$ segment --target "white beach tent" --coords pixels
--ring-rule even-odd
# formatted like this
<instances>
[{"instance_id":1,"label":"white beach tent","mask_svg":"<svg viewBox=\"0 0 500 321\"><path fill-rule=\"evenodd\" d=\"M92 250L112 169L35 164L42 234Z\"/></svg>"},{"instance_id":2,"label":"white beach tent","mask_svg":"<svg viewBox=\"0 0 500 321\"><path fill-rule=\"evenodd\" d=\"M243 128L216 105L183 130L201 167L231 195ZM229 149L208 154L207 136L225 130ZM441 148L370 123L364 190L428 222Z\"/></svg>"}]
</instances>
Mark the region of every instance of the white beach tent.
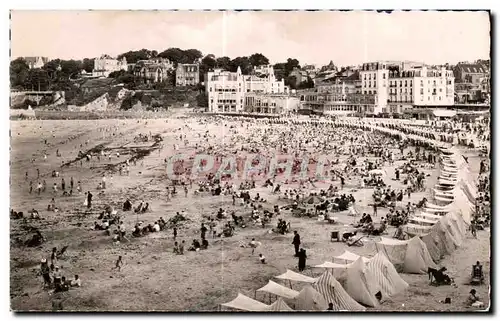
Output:
<instances>
[{"instance_id":1,"label":"white beach tent","mask_svg":"<svg viewBox=\"0 0 500 321\"><path fill-rule=\"evenodd\" d=\"M398 265L404 263L406 254L406 250L408 241L406 240L400 240L382 237L381 236L381 241L375 243L376 248L378 253L383 252L392 264Z\"/></svg>"},{"instance_id":2,"label":"white beach tent","mask_svg":"<svg viewBox=\"0 0 500 321\"><path fill-rule=\"evenodd\" d=\"M420 274L427 273L427 267L435 267L434 262L426 246L418 236L416 236L411 239L403 241L399 240L384 238L380 241L375 243L378 253L382 252L390 262L407 273L413 273Z\"/></svg>"},{"instance_id":3,"label":"white beach tent","mask_svg":"<svg viewBox=\"0 0 500 321\"><path fill-rule=\"evenodd\" d=\"M238 296L233 300L229 302L221 304L222 306L234 309L245 311L250 311L254 312L267 311L269 308L269 306L263 303L250 298L238 292Z\"/></svg>"},{"instance_id":4,"label":"white beach tent","mask_svg":"<svg viewBox=\"0 0 500 321\"><path fill-rule=\"evenodd\" d=\"M327 303L332 303L334 311L364 311L367 309L361 305L354 300L344 289L340 283L335 279L333 275L326 271L321 275L313 286L315 290L322 294Z\"/></svg>"},{"instance_id":5,"label":"white beach tent","mask_svg":"<svg viewBox=\"0 0 500 321\"><path fill-rule=\"evenodd\" d=\"M409 286L408 283L403 280L396 270L394 266L382 252L378 252L370 261L367 265L367 269L369 270L376 282L381 287L381 291L384 299L384 295L388 297L391 297L405 290Z\"/></svg>"},{"instance_id":6,"label":"white beach tent","mask_svg":"<svg viewBox=\"0 0 500 321\"><path fill-rule=\"evenodd\" d=\"M364 257L362 257L354 253L344 250L346 251L342 254L338 256L334 257L334 259L335 259L347 262L353 262L359 259L360 258L362 258L363 262L367 263L371 259Z\"/></svg>"},{"instance_id":7,"label":"white beach tent","mask_svg":"<svg viewBox=\"0 0 500 321\"><path fill-rule=\"evenodd\" d=\"M290 270L287 270L286 272L280 275L276 276L277 279L293 281L298 282L310 283L310 284L314 283L317 279L300 274Z\"/></svg>"},{"instance_id":8,"label":"white beach tent","mask_svg":"<svg viewBox=\"0 0 500 321\"><path fill-rule=\"evenodd\" d=\"M287 305L281 298L278 298L274 303L270 305L267 311L272 312L288 312L295 311Z\"/></svg>"},{"instance_id":9,"label":"white beach tent","mask_svg":"<svg viewBox=\"0 0 500 321\"><path fill-rule=\"evenodd\" d=\"M329 270L332 275L338 280L345 280L347 275L347 268L353 263L343 264L335 263L327 261L319 265L313 266L316 268L323 268Z\"/></svg>"},{"instance_id":10,"label":"white beach tent","mask_svg":"<svg viewBox=\"0 0 500 321\"><path fill-rule=\"evenodd\" d=\"M310 285L306 285L300 292L298 296L296 297L295 302L295 311L324 311L328 308L328 304L322 294L317 291Z\"/></svg>"},{"instance_id":11,"label":"white beach tent","mask_svg":"<svg viewBox=\"0 0 500 321\"><path fill-rule=\"evenodd\" d=\"M281 285L270 280L265 286L255 291L258 292L264 292L272 294L281 297L289 299L295 299L295 298L299 293L299 292L289 288Z\"/></svg>"},{"instance_id":12,"label":"white beach tent","mask_svg":"<svg viewBox=\"0 0 500 321\"><path fill-rule=\"evenodd\" d=\"M370 274L367 270L365 264L361 258L359 258L348 268L347 273L347 278L344 287L346 291L352 298L358 302L367 306L374 307L378 306L379 303L375 295L378 291L377 290L378 286L372 278Z\"/></svg>"}]
</instances>

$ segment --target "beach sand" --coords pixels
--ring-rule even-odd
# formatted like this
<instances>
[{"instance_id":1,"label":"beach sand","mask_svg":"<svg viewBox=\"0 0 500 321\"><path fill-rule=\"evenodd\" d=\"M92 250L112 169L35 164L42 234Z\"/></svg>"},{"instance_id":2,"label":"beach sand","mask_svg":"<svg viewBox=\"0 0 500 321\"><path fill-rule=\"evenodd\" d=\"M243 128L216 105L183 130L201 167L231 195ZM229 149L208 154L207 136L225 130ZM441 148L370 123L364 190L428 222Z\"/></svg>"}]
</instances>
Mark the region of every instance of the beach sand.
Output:
<instances>
[{"instance_id":1,"label":"beach sand","mask_svg":"<svg viewBox=\"0 0 500 321\"><path fill-rule=\"evenodd\" d=\"M59 263L68 279L77 273L83 281L83 288L73 289L63 295L64 309L82 311L215 311L220 303L231 301L239 292L253 298L256 290L287 269L296 269L297 260L293 255L292 234L280 235L269 232L276 220L266 229L253 226L237 230L234 237L213 240L209 237L210 247L205 251L177 256L172 253L174 241L170 230L133 239L129 234L138 220L150 223L161 217L167 220L183 209L191 221L179 230L178 240L184 239L188 245L193 238L198 238L203 213L214 215L219 208L246 214L248 209L232 205L231 196L184 195L182 191L169 203L166 199L166 178L163 160L174 153L172 146L180 133L172 130L183 127L185 119L156 120L127 120L69 121L11 121L11 208L26 212L35 207L44 219L40 221L28 221L28 225L39 228L48 241L39 248L20 247L11 242L11 308L15 310L50 310L53 297L42 288L42 279L36 275L41 257L49 257L51 247L70 246ZM462 283L467 281L473 264L479 259L483 264L486 277L485 284L476 288L482 301L489 306L489 280L490 230L479 231L477 240L469 236L463 246L441 262L455 279L457 286L430 287L427 275L400 275L411 285L408 289L385 302L375 310L428 311L465 310L464 302L471 287ZM80 150L85 150L102 143L114 146L134 146L133 137L140 133L145 134L162 134L164 147L160 152L155 151L131 168L130 176L109 175L105 195L100 197L95 190L102 176L93 166L101 166L109 161L92 162L61 169L61 178L51 178L50 173L62 163L74 159ZM144 214L125 213L124 220L130 241L115 245L103 231L90 230L97 219L97 211L85 215L84 194L70 197L56 196L56 203L62 210L58 213L45 211L52 196L50 190L54 182L60 183L62 176L68 186L70 178L82 182L83 191L91 190L94 195L94 208L103 209L106 204L111 204L120 210L125 198L130 198L135 207L141 199L149 203L152 210ZM330 232L353 222L354 218L339 212L339 225L331 225L311 219L293 217L289 214L281 214L300 235L308 255L306 275L320 275L322 270L310 268L343 253L346 249L359 255L370 256L375 255L374 237L364 239L364 247L347 247L344 243L330 242ZM193 129L183 130L192 146L207 129L222 142L229 128L206 127L187 119ZM38 167L47 183L47 191L40 196L28 193L28 182L23 178L27 170L36 188L36 171ZM370 204L372 189L352 191L356 201L357 213L373 213ZM268 201L263 207L271 209L274 204L287 204L261 185L250 193L258 193ZM20 220L11 220L11 239L29 237L29 227ZM252 256L251 249L239 247L240 242L247 243L253 238L262 243ZM387 180L393 188L400 188L400 182L393 181L394 168L386 168ZM118 136L108 137L98 130L118 125ZM124 265L121 272L111 271L119 254L123 256ZM434 186L437 169L429 170L428 187ZM349 193L358 186L358 181L347 181L345 189ZM413 194L410 201L418 202L428 191ZM258 253L266 255L268 265L259 264ZM269 304L267 295L259 293L257 299ZM447 296L453 300L449 305L438 303ZM45 137L52 146L42 147ZM329 184L317 184L317 189L326 188ZM49 158L43 162L43 148ZM391 237L395 229L389 229L387 237ZM58 148L63 157L54 156ZM386 213L380 208L378 219ZM181 151L193 152L192 147L185 150L181 147ZM113 158L113 162L125 160ZM68 142L70 135L75 138Z\"/></svg>"}]
</instances>

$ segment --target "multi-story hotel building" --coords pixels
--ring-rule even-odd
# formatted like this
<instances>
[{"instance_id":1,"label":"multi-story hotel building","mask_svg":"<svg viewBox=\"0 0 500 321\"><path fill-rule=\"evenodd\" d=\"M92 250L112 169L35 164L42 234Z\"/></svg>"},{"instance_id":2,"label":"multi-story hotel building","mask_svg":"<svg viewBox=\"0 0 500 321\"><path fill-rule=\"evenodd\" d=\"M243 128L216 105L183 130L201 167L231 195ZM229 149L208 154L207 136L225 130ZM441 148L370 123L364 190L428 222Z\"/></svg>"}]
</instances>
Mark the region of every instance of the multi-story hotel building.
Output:
<instances>
[{"instance_id":1,"label":"multi-story hotel building","mask_svg":"<svg viewBox=\"0 0 500 321\"><path fill-rule=\"evenodd\" d=\"M208 97L208 110L211 112L240 112L244 110L245 104L244 98L246 94L252 93L267 94L273 95L278 94L288 94L289 90L284 84L284 80L276 81L272 67L267 66L265 69L266 72L252 75L243 75L240 68L235 72L224 71L220 69L216 69L207 73L205 77L206 85L206 90ZM261 72L264 68L258 67Z\"/></svg>"},{"instance_id":2,"label":"multi-story hotel building","mask_svg":"<svg viewBox=\"0 0 500 321\"><path fill-rule=\"evenodd\" d=\"M424 65L423 67L413 68L409 70L394 70L389 72L389 99L387 113L402 113L406 110L416 107L433 107L452 106L454 103L454 78L453 71L448 70L444 67L438 68L430 68Z\"/></svg>"},{"instance_id":3,"label":"multi-story hotel building","mask_svg":"<svg viewBox=\"0 0 500 321\"><path fill-rule=\"evenodd\" d=\"M176 71L176 79L175 86L195 86L200 82L199 77L199 64L178 64Z\"/></svg>"},{"instance_id":4,"label":"multi-story hotel building","mask_svg":"<svg viewBox=\"0 0 500 321\"><path fill-rule=\"evenodd\" d=\"M124 57L120 60L113 58L105 54L100 57L95 59L94 62L93 76L108 77L113 71L128 70L126 58Z\"/></svg>"},{"instance_id":5,"label":"multi-story hotel building","mask_svg":"<svg viewBox=\"0 0 500 321\"><path fill-rule=\"evenodd\" d=\"M168 80L169 72L174 71L174 64L170 60L163 58L153 58L155 59L143 60L139 61L134 65L133 70L134 76L141 80L145 83L154 83L163 82Z\"/></svg>"}]
</instances>

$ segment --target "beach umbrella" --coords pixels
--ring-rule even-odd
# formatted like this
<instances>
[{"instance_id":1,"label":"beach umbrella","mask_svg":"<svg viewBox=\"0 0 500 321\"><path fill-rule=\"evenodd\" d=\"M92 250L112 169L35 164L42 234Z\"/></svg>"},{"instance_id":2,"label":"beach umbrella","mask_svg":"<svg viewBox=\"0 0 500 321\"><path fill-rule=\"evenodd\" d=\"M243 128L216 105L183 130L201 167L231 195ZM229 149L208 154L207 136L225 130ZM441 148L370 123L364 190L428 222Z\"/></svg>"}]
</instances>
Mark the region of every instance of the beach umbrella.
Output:
<instances>
[{"instance_id":1,"label":"beach umbrella","mask_svg":"<svg viewBox=\"0 0 500 321\"><path fill-rule=\"evenodd\" d=\"M370 170L369 173L371 175L380 175L380 176L385 174L386 173L382 170L378 169L373 169L375 170Z\"/></svg>"},{"instance_id":2,"label":"beach umbrella","mask_svg":"<svg viewBox=\"0 0 500 321\"><path fill-rule=\"evenodd\" d=\"M317 204L322 203L322 199L319 197L315 195L311 195L313 196L310 196L305 199L304 198L304 203L311 204Z\"/></svg>"}]
</instances>

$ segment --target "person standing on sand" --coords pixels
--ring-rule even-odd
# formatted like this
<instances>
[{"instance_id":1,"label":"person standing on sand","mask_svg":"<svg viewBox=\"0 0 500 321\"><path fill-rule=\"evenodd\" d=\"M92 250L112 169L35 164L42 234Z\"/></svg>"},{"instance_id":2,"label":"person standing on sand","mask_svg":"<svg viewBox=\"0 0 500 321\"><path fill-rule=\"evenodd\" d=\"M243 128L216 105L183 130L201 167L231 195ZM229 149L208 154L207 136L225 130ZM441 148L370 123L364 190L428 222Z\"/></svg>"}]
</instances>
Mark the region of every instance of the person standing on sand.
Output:
<instances>
[{"instance_id":1,"label":"person standing on sand","mask_svg":"<svg viewBox=\"0 0 500 321\"><path fill-rule=\"evenodd\" d=\"M201 225L200 231L201 233L201 239L205 239L206 234L207 230L207 229L204 224L203 222Z\"/></svg>"},{"instance_id":2,"label":"person standing on sand","mask_svg":"<svg viewBox=\"0 0 500 321\"><path fill-rule=\"evenodd\" d=\"M63 177L61 180L61 187L62 191L65 191L65 181Z\"/></svg>"},{"instance_id":3,"label":"person standing on sand","mask_svg":"<svg viewBox=\"0 0 500 321\"><path fill-rule=\"evenodd\" d=\"M74 181L72 176L70 179L70 187L72 191L74 186Z\"/></svg>"},{"instance_id":4,"label":"person standing on sand","mask_svg":"<svg viewBox=\"0 0 500 321\"><path fill-rule=\"evenodd\" d=\"M373 205L373 216L376 217L377 215L377 205L375 202Z\"/></svg>"},{"instance_id":5,"label":"person standing on sand","mask_svg":"<svg viewBox=\"0 0 500 321\"><path fill-rule=\"evenodd\" d=\"M37 167L37 180L40 176L40 171Z\"/></svg>"},{"instance_id":6,"label":"person standing on sand","mask_svg":"<svg viewBox=\"0 0 500 321\"><path fill-rule=\"evenodd\" d=\"M177 229L175 226L173 229L173 237L175 241L177 237Z\"/></svg>"},{"instance_id":7,"label":"person standing on sand","mask_svg":"<svg viewBox=\"0 0 500 321\"><path fill-rule=\"evenodd\" d=\"M90 209L92 205L91 202L92 204L92 198L93 196L90 191L87 194L87 208Z\"/></svg>"},{"instance_id":8,"label":"person standing on sand","mask_svg":"<svg viewBox=\"0 0 500 321\"><path fill-rule=\"evenodd\" d=\"M294 245L295 252L295 256L298 257L299 253L299 247L301 243L300 238L300 236L297 231L294 231L294 236L292 244Z\"/></svg>"},{"instance_id":9,"label":"person standing on sand","mask_svg":"<svg viewBox=\"0 0 500 321\"><path fill-rule=\"evenodd\" d=\"M30 181L29 186L29 193L31 194L33 190L33 181Z\"/></svg>"},{"instance_id":10,"label":"person standing on sand","mask_svg":"<svg viewBox=\"0 0 500 321\"><path fill-rule=\"evenodd\" d=\"M300 249L300 251L298 255L298 268L300 272L304 271L304 270L306 266L306 259L307 257L306 252L304 249Z\"/></svg>"}]
</instances>

